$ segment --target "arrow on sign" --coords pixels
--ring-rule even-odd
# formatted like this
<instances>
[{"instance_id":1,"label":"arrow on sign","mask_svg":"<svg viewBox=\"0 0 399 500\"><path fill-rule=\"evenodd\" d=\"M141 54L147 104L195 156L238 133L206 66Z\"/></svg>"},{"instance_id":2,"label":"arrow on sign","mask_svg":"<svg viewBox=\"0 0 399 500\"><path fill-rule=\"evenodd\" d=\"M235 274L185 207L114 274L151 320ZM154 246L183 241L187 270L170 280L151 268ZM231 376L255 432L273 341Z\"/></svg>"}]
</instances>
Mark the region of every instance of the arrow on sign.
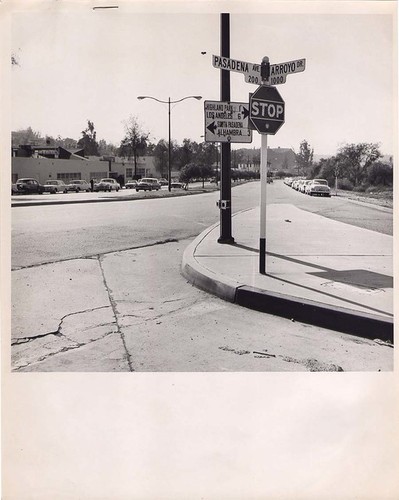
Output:
<instances>
[{"instance_id":1,"label":"arrow on sign","mask_svg":"<svg viewBox=\"0 0 399 500\"><path fill-rule=\"evenodd\" d=\"M249 115L249 109L247 109L243 106L242 105L242 109L243 117L244 119L248 117Z\"/></svg>"},{"instance_id":2,"label":"arrow on sign","mask_svg":"<svg viewBox=\"0 0 399 500\"><path fill-rule=\"evenodd\" d=\"M208 127L207 125L207 129L211 131L214 135L215 133L215 129L216 131L217 127L215 123L216 122L212 122Z\"/></svg>"}]
</instances>

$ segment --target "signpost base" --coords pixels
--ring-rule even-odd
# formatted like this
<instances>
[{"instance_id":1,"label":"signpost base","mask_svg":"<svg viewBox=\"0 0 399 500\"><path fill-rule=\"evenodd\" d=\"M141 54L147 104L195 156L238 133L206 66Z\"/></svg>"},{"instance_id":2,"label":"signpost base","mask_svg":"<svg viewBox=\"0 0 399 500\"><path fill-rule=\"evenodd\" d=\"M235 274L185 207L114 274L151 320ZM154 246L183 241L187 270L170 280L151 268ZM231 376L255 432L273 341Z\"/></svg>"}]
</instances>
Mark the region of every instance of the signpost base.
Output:
<instances>
[{"instance_id":1,"label":"signpost base","mask_svg":"<svg viewBox=\"0 0 399 500\"><path fill-rule=\"evenodd\" d=\"M217 242L221 244L234 244L235 242L234 238L232 237L222 237L222 236L218 238Z\"/></svg>"},{"instance_id":2,"label":"signpost base","mask_svg":"<svg viewBox=\"0 0 399 500\"><path fill-rule=\"evenodd\" d=\"M264 238L260 238L259 245L259 273L262 274L266 274L266 239Z\"/></svg>"}]
</instances>

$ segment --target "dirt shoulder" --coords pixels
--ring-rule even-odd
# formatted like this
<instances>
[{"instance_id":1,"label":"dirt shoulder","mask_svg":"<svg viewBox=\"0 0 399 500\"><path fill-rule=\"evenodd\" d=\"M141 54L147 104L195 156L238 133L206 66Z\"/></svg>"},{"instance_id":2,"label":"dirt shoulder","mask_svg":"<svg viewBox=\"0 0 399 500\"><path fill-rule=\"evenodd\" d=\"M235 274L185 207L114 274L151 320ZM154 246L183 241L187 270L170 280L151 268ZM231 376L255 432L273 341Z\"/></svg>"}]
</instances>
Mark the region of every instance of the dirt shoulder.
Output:
<instances>
[{"instance_id":1,"label":"dirt shoulder","mask_svg":"<svg viewBox=\"0 0 399 500\"><path fill-rule=\"evenodd\" d=\"M393 191L377 191L373 193L365 193L349 191L342 190L338 190L336 194L335 189L332 189L332 196L338 195L336 196L340 197L345 198L356 201L373 204L384 207L389 208L393 208Z\"/></svg>"}]
</instances>

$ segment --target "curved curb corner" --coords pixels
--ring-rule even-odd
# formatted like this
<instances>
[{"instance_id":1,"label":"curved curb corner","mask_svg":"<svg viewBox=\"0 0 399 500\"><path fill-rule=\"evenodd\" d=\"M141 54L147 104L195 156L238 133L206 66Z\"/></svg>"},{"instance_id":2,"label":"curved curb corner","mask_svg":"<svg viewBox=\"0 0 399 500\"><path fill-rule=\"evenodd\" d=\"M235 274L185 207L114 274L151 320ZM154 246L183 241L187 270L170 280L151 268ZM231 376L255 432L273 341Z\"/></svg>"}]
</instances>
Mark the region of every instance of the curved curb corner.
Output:
<instances>
[{"instance_id":1,"label":"curved curb corner","mask_svg":"<svg viewBox=\"0 0 399 500\"><path fill-rule=\"evenodd\" d=\"M213 294L224 300L234 303L236 300L236 291L242 284L223 276L223 278L204 267L198 262L194 256L196 248L199 244L219 223L217 223L206 230L190 243L184 252L182 260L182 274L187 280L195 286L205 291Z\"/></svg>"}]
</instances>

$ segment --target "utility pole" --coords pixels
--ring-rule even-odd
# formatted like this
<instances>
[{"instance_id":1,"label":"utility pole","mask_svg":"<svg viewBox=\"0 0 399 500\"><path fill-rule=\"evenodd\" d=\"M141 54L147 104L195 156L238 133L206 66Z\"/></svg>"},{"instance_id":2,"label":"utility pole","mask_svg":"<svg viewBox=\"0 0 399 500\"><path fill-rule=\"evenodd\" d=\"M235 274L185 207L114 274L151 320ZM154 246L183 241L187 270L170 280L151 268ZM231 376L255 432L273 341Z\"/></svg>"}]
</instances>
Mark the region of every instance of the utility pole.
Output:
<instances>
[{"instance_id":1,"label":"utility pole","mask_svg":"<svg viewBox=\"0 0 399 500\"><path fill-rule=\"evenodd\" d=\"M217 243L226 244L234 243L234 239L232 236L232 221L231 198L231 143L221 142L221 168L220 191L220 236ZM220 18L221 22L221 56L230 58L230 14L222 13ZM230 91L230 71L221 69L220 86L221 101L231 102Z\"/></svg>"}]
</instances>

